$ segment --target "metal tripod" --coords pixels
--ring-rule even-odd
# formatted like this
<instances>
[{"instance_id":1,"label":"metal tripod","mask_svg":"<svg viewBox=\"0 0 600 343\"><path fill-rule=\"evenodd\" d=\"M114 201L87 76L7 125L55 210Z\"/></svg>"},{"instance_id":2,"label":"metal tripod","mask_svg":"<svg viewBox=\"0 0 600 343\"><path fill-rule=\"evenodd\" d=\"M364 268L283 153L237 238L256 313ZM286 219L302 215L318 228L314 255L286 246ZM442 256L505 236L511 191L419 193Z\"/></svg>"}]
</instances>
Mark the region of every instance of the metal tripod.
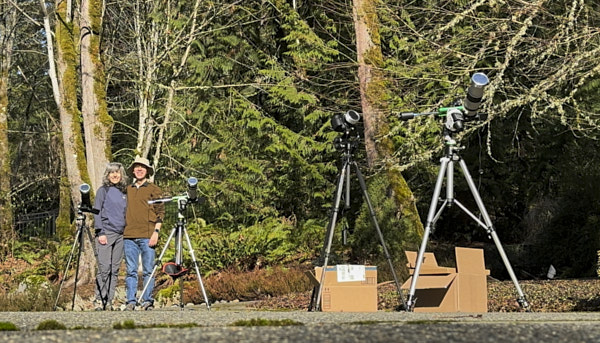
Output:
<instances>
[{"instance_id":1,"label":"metal tripod","mask_svg":"<svg viewBox=\"0 0 600 343\"><path fill-rule=\"evenodd\" d=\"M353 152L356 147L356 140L346 136L336 139L336 148L343 149L342 158L342 165L337 180L334 204L327 229L326 238L324 244L324 259L319 286L313 292L309 307L309 311L321 311L321 303L322 291L329 259L336 223L340 209L340 205L343 191L345 190L345 207L347 210L350 206L350 188L351 166L354 166L360 185L364 199L367 204L372 222L377 233L396 285L401 304L406 307L401 291L401 287L397 278L393 264L381 231L377 221L375 212L371 203L364 178L357 164L353 159Z\"/></svg>"},{"instance_id":2,"label":"metal tripod","mask_svg":"<svg viewBox=\"0 0 600 343\"><path fill-rule=\"evenodd\" d=\"M175 257L175 265L181 268L183 260L183 238L185 238L190 256L193 262L195 271L200 288L204 298L207 309L210 310L210 304L201 276L193 248L185 224L186 223L184 213L188 203L188 195L183 196L176 196L176 197L153 200L148 202L149 204L169 202L170 201L177 201L178 209L177 221L170 234L166 242L160 255L156 261L152 273L145 284L140 296L136 302L141 303L142 298L155 274L158 267L172 239L175 238L175 246L176 250ZM184 286L183 281L183 277L179 277L180 281L180 302L179 306L182 310L184 306L183 299L183 292ZM178 276L183 276L184 272L183 272Z\"/></svg>"},{"instance_id":3,"label":"metal tripod","mask_svg":"<svg viewBox=\"0 0 600 343\"><path fill-rule=\"evenodd\" d=\"M78 248L76 265L74 286L71 310L74 310L74 306L76 295L79 276L79 268L82 252L84 249L84 230L87 235L92 247L96 261L97 263L97 252L94 246L94 240L88 226L86 224L86 216L84 212L92 212L97 210L85 209L80 206L78 209L78 214L76 220L77 225L76 238L73 243L72 247L59 288L53 309L56 311L58 303L64 282L72 260L75 254L75 249ZM105 306L105 299L102 299L104 309ZM96 283L98 282L96 278Z\"/></svg>"},{"instance_id":4,"label":"metal tripod","mask_svg":"<svg viewBox=\"0 0 600 343\"><path fill-rule=\"evenodd\" d=\"M435 225L445 207L449 207L455 204L481 226L493 240L519 295L517 299L519 305L529 311L529 305L502 246L474 182L467 168L465 161L459 156L458 151L463 149L463 147L457 147L456 142L452 137L450 132L446 132L444 137L446 141L446 152L445 156L441 158L441 164L429 210L423 239L419 249L415 267L410 286L407 302L407 311L413 311L416 301L415 294L415 290L425 251L429 235L435 229ZM457 200L454 197L454 162L458 162L483 219L482 221ZM446 178L446 199L439 198L445 176ZM441 200L441 204L438 210L438 204Z\"/></svg>"}]
</instances>

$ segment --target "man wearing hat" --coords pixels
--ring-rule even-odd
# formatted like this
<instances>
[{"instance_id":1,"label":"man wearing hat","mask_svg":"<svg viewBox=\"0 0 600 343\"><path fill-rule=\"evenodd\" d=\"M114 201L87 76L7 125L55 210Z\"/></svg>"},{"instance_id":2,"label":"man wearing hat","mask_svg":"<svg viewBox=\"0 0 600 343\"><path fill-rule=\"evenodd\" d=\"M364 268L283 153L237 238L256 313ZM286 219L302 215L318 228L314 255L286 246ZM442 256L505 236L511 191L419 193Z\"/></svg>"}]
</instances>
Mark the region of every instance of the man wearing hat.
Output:
<instances>
[{"instance_id":1,"label":"man wearing hat","mask_svg":"<svg viewBox=\"0 0 600 343\"><path fill-rule=\"evenodd\" d=\"M124 252L127 270L125 281L127 302L125 310L134 310L137 304L136 295L138 287L138 262L141 255L143 274L143 285L147 285L146 290L142 297L141 309L146 310L152 310L154 301L152 295L154 284L154 278L150 279L155 261L155 248L164 216L164 203L148 204L148 200L159 199L163 196L160 188L147 179L154 174L154 170L146 158L137 156L128 169L128 173L134 177L134 183L127 187L127 197L126 224L123 235L124 241Z\"/></svg>"}]
</instances>

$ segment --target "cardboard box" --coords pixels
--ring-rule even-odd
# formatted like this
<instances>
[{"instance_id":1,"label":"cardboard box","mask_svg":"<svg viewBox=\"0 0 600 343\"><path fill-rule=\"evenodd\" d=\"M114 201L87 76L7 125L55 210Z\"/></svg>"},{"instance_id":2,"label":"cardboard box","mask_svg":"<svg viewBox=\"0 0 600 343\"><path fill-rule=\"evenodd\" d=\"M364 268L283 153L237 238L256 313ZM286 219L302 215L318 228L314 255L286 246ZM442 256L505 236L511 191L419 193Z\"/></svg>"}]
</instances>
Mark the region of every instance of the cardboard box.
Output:
<instances>
[{"instance_id":1,"label":"cardboard box","mask_svg":"<svg viewBox=\"0 0 600 343\"><path fill-rule=\"evenodd\" d=\"M461 248L455 247L456 268L438 266L433 253L424 253L423 261L417 281L415 292L415 312L487 312L487 276L490 271L485 269L483 250L479 249ZM416 266L417 252L407 251L408 266L412 275ZM412 276L402 285L402 289L410 289Z\"/></svg>"},{"instance_id":2,"label":"cardboard box","mask_svg":"<svg viewBox=\"0 0 600 343\"><path fill-rule=\"evenodd\" d=\"M325 312L376 312L378 303L377 284L377 268L373 266L345 265L327 266L323 284L321 298L321 310ZM316 291L318 289L322 273L322 267L316 267L314 273L308 272L307 274L314 286Z\"/></svg>"}]
</instances>

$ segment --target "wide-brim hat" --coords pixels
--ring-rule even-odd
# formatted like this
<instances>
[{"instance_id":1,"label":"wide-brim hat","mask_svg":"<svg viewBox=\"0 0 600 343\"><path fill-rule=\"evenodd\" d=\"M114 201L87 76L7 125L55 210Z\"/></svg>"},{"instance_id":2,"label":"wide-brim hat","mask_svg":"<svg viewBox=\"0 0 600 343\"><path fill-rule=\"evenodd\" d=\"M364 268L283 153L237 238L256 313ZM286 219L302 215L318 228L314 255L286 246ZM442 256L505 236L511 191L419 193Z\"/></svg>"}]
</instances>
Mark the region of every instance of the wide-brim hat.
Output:
<instances>
[{"instance_id":1,"label":"wide-brim hat","mask_svg":"<svg viewBox=\"0 0 600 343\"><path fill-rule=\"evenodd\" d=\"M147 158L136 156L134 160L131 164L128 169L127 168L128 173L133 175L133 169L136 164L142 165L146 168L148 172L148 176L152 176L154 174L154 170L149 161Z\"/></svg>"}]
</instances>

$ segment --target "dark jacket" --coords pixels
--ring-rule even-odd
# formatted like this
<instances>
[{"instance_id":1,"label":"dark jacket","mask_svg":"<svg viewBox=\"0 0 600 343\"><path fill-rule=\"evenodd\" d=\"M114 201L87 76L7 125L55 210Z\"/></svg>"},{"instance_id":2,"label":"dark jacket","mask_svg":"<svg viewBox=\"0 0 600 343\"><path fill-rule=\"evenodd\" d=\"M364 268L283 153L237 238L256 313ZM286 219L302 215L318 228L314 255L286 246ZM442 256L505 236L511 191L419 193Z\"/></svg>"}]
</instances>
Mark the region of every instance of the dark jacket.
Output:
<instances>
[{"instance_id":1,"label":"dark jacket","mask_svg":"<svg viewBox=\"0 0 600 343\"><path fill-rule=\"evenodd\" d=\"M115 186L102 186L97 191L95 199L94 208L99 210L100 212L94 216L94 225L98 235L104 235L108 231L120 234L123 233L125 225L125 217L127 201L126 194L125 194Z\"/></svg>"}]
</instances>

